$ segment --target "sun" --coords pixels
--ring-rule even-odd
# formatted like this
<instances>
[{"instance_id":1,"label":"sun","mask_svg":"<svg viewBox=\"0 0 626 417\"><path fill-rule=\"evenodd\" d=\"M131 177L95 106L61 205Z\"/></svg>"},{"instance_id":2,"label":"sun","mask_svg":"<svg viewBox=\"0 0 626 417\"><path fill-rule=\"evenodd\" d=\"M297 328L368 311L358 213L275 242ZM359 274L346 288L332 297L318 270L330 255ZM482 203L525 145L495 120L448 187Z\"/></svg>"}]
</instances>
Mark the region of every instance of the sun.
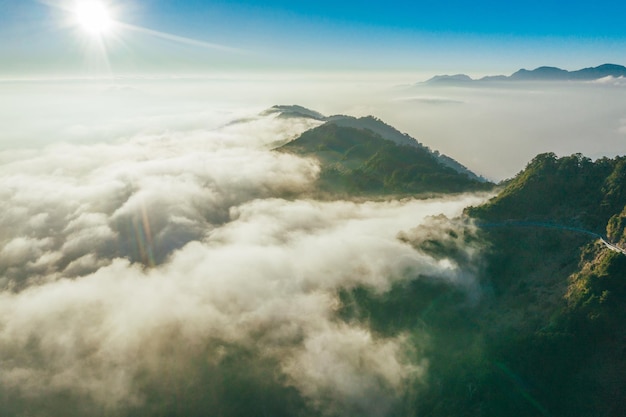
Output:
<instances>
[{"instance_id":1,"label":"sun","mask_svg":"<svg viewBox=\"0 0 626 417\"><path fill-rule=\"evenodd\" d=\"M81 28L91 35L99 37L110 34L114 26L114 22L108 9L104 3L98 0L84 0L76 3L73 13L78 24Z\"/></svg>"}]
</instances>

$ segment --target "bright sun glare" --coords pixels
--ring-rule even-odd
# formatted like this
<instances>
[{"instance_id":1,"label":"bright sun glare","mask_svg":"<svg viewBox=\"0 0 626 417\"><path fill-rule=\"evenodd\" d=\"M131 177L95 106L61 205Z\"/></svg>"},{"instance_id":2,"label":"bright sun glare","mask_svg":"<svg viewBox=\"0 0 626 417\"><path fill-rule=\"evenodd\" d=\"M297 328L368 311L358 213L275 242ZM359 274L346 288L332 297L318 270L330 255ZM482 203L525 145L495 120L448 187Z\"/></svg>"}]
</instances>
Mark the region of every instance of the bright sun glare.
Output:
<instances>
[{"instance_id":1,"label":"bright sun glare","mask_svg":"<svg viewBox=\"0 0 626 417\"><path fill-rule=\"evenodd\" d=\"M77 3L74 10L75 17L79 25L87 32L92 35L97 36L106 35L111 32L113 25L113 21L108 9L101 1L95 0L85 0Z\"/></svg>"}]
</instances>

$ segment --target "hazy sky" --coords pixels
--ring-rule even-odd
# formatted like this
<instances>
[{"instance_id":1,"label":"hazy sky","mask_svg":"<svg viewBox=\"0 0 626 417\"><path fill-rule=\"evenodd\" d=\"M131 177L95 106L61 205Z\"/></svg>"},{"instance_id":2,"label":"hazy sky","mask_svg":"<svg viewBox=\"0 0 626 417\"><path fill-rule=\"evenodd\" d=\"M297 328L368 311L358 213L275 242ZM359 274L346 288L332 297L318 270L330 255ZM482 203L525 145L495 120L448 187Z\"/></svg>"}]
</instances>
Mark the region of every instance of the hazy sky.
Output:
<instances>
[{"instance_id":1,"label":"hazy sky","mask_svg":"<svg viewBox=\"0 0 626 417\"><path fill-rule=\"evenodd\" d=\"M0 162L4 159L2 151L14 148L38 148L63 143L92 144L117 141L136 135L218 129L234 120L252 117L275 104L299 104L327 115L338 114L361 116L373 115L423 143L454 158L474 171L493 180L501 180L515 175L538 153L551 151L564 156L579 152L593 158L626 154L626 81L618 79L589 83L549 83L463 86L391 85L386 78L348 76L331 78L309 75L291 77L271 75L249 79L245 77L121 77L114 79L5 81L0 83ZM260 140L265 136L259 131Z\"/></svg>"},{"instance_id":2,"label":"hazy sky","mask_svg":"<svg viewBox=\"0 0 626 417\"><path fill-rule=\"evenodd\" d=\"M590 7L588 2L527 1L518 3L495 1L384 1L334 2L323 0L314 2L280 1L236 1L106 0L114 20L136 28L119 27L97 42L78 29L71 12L76 0L0 0L0 74L15 76L46 73L81 73L107 68L95 56L104 51L112 72L179 72L307 70L344 71L407 71L428 73L458 71L480 74L489 73L510 73L520 68L552 65L573 69L609 62L621 63L626 51L626 32L621 19L626 11L626 3L616 1L604 2L601 7ZM155 32L231 47L238 50L222 50L158 36ZM139 27L153 32L138 31Z\"/></svg>"}]
</instances>

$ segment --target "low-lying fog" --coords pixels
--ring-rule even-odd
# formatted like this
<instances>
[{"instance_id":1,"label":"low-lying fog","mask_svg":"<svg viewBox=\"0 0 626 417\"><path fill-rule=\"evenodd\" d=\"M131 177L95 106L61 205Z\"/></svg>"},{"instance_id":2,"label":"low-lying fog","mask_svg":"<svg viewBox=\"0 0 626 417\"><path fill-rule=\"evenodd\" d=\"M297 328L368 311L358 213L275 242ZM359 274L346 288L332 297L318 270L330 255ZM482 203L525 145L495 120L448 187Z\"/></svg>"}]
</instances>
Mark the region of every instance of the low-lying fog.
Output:
<instances>
[{"instance_id":1,"label":"low-lying fog","mask_svg":"<svg viewBox=\"0 0 626 417\"><path fill-rule=\"evenodd\" d=\"M563 156L580 152L592 158L626 153L626 82L620 79L607 79L591 82L469 84L465 86L425 85L408 76L354 76L345 74L329 76L286 75L282 77L263 75L254 76L118 78L114 80L0 81L2 100L0 104L0 150L10 147L39 146L60 141L83 142L108 141L143 133L217 128L235 118L254 114L274 104L299 104L328 115L340 113L356 116L373 115L431 147L451 156L478 173L496 181L516 175L537 153L551 151Z\"/></svg>"},{"instance_id":2,"label":"low-lying fog","mask_svg":"<svg viewBox=\"0 0 626 417\"><path fill-rule=\"evenodd\" d=\"M345 322L337 316L340 292L361 286L383 294L395 283L418 279L433 279L478 294L473 269L446 258L434 258L410 245L425 229L434 234L441 223L431 216L457 217L465 207L485 200L485 195L460 195L444 198L379 201L317 201L307 196L319 172L317 162L270 150L320 122L257 115L272 104L296 103L327 114L375 115L432 148L450 155L477 172L497 180L517 173L538 151L581 152L591 156L624 152L626 106L621 85L570 84L480 88L393 86L386 83L293 79L247 82L199 79L122 79L111 81L3 81L0 113L0 415L134 415L128 410L140 410L140 415L158 415L163 406L218 407L226 415L237 415L227 393L244 391L286 401L291 396L321 414L382 416L394 409L428 373L428 361L403 334L388 338L372 333L367 322ZM480 247L466 246L464 259L480 259Z\"/></svg>"}]
</instances>

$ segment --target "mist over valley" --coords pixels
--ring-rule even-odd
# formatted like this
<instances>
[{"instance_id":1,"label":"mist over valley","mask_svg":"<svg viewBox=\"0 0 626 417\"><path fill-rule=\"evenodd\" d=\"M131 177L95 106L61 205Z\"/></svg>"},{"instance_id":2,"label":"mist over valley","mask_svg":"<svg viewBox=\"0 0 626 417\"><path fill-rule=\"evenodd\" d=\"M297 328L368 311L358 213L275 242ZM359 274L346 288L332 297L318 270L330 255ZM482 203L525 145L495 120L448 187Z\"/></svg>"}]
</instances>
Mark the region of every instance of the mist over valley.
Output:
<instances>
[{"instance_id":1,"label":"mist over valley","mask_svg":"<svg viewBox=\"0 0 626 417\"><path fill-rule=\"evenodd\" d=\"M265 415L286 416L501 415L516 406L516 415L612 415L624 405L619 393L625 381L616 376L623 365L623 257L574 227L602 235L616 245L624 247L624 158L591 160L580 155L562 158L547 153L534 158L514 179L498 186L474 172L462 153L447 155L374 116L329 115L297 105L278 105L258 111L231 105L211 109L200 102L186 102L197 109L156 116L177 103L165 107L153 106L76 122L74 115L48 122L64 124L40 142L13 144L5 133L0 158L0 289L0 411L5 416L120 416ZM103 100L146 102L142 85L102 91ZM561 227L536 227L539 221ZM95 88L79 82L78 90Z\"/></svg>"}]
</instances>

